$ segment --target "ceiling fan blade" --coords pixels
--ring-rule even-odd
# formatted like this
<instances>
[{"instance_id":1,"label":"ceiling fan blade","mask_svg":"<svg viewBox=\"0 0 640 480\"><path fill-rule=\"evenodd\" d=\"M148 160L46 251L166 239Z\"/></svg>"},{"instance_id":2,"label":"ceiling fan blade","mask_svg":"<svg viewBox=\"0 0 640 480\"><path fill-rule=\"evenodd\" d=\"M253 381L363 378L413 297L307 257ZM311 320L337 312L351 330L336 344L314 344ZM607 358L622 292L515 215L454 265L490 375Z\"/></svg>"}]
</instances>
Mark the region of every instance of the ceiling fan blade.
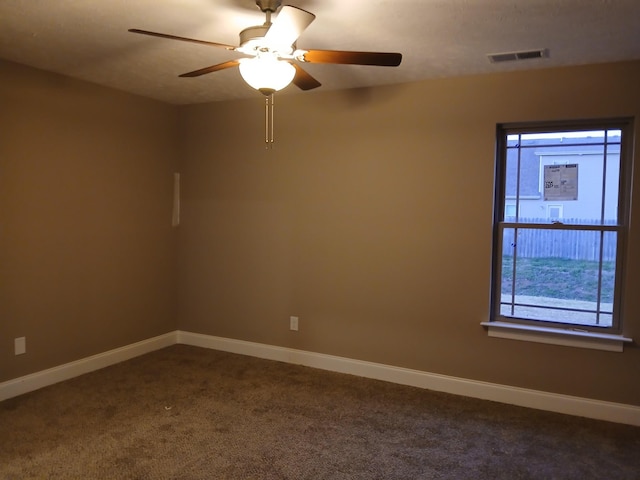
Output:
<instances>
[{"instance_id":1,"label":"ceiling fan blade","mask_svg":"<svg viewBox=\"0 0 640 480\"><path fill-rule=\"evenodd\" d=\"M402 54L398 53L372 52L342 51L330 50L303 50L301 55L295 57L304 62L315 63L344 64L382 66L398 66L402 60Z\"/></svg>"},{"instance_id":2,"label":"ceiling fan blade","mask_svg":"<svg viewBox=\"0 0 640 480\"><path fill-rule=\"evenodd\" d=\"M179 77L195 77L221 70L233 67L239 65L239 60L232 60L225 62L207 67L194 71L186 73L179 75Z\"/></svg>"},{"instance_id":3,"label":"ceiling fan blade","mask_svg":"<svg viewBox=\"0 0 640 480\"><path fill-rule=\"evenodd\" d=\"M271 44L279 46L290 47L307 27L314 21L315 15L299 8L291 6L283 6L277 16L275 20L265 35L265 40Z\"/></svg>"},{"instance_id":4,"label":"ceiling fan blade","mask_svg":"<svg viewBox=\"0 0 640 480\"><path fill-rule=\"evenodd\" d=\"M178 40L193 43L201 44L210 46L221 47L225 48L229 50L234 50L237 48L235 46L213 42L206 41L177 36L166 34L143 30L137 29L130 29L127 31L134 33L141 34L163 38L167 39Z\"/></svg>"},{"instance_id":5,"label":"ceiling fan blade","mask_svg":"<svg viewBox=\"0 0 640 480\"><path fill-rule=\"evenodd\" d=\"M312 76L298 65L294 63L292 63L295 68L296 72L292 83L302 90L310 90L321 86L321 83Z\"/></svg>"}]
</instances>

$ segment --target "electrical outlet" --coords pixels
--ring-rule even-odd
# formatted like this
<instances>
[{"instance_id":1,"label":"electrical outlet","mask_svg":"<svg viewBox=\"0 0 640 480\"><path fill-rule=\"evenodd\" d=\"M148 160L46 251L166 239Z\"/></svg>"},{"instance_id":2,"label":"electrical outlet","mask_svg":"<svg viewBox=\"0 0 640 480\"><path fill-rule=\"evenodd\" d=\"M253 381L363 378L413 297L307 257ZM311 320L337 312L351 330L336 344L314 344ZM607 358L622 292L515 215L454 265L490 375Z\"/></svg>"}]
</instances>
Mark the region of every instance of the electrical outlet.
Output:
<instances>
[{"instance_id":1,"label":"electrical outlet","mask_svg":"<svg viewBox=\"0 0 640 480\"><path fill-rule=\"evenodd\" d=\"M291 316L290 319L290 330L294 331L298 331L298 324L299 320L297 316Z\"/></svg>"},{"instance_id":2,"label":"electrical outlet","mask_svg":"<svg viewBox=\"0 0 640 480\"><path fill-rule=\"evenodd\" d=\"M25 354L26 352L26 337L19 337L14 339L14 354L17 355Z\"/></svg>"}]
</instances>

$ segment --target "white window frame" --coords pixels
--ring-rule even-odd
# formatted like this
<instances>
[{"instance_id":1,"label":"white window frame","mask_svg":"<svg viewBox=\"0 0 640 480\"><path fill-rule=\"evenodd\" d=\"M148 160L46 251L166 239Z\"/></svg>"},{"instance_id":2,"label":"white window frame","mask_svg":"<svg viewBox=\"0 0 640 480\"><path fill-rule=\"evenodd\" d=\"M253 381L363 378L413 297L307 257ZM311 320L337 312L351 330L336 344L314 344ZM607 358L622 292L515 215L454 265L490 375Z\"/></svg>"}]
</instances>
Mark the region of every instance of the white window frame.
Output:
<instances>
[{"instance_id":1,"label":"white window frame","mask_svg":"<svg viewBox=\"0 0 640 480\"><path fill-rule=\"evenodd\" d=\"M633 340L623 335L621 312L622 294L624 290L623 279L624 260L627 254L625 242L627 235L631 197L631 173L633 134L633 119L617 119L571 122L555 122L532 124L512 124L498 125L497 136L496 180L494 210L494 246L492 280L491 312L489 321L481 323L488 329L488 336L613 351L622 351L624 344ZM618 219L615 225L601 225L595 226L573 225L565 229L587 229L600 232L615 231L617 235L616 262L616 277L614 291L614 302L611 326L585 326L562 322L534 320L501 315L502 249L503 229L508 228L565 228L561 221L559 226L543 224L529 224L505 221L505 201L507 149L507 136L515 133L560 132L575 130L615 130L622 131L622 142L620 146L620 179L618 187Z\"/></svg>"}]
</instances>

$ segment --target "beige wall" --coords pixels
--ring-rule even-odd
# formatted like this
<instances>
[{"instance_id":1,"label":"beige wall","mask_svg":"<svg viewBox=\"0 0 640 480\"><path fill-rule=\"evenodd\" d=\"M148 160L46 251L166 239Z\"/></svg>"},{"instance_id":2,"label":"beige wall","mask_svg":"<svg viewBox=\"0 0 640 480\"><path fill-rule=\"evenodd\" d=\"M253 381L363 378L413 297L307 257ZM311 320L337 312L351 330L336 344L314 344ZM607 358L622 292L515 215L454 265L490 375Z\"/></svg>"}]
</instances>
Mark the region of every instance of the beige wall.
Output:
<instances>
[{"instance_id":1,"label":"beige wall","mask_svg":"<svg viewBox=\"0 0 640 480\"><path fill-rule=\"evenodd\" d=\"M302 95L279 95L276 104L276 141L273 151L263 149L262 99L182 107L180 112L183 141L183 222L179 231L179 329L348 357L466 378L604 400L640 405L640 350L635 346L626 347L623 354L489 338L479 323L488 319L490 284L495 127L501 122L630 116L640 115L640 63L616 64L428 81L408 85L349 92L309 92ZM625 334L640 340L640 298L635 291L640 282L640 208L633 211L627 279L629 289L624 308ZM300 332L288 331L289 315L300 316ZM640 176L636 168L635 189L640 189Z\"/></svg>"},{"instance_id":2,"label":"beige wall","mask_svg":"<svg viewBox=\"0 0 640 480\"><path fill-rule=\"evenodd\" d=\"M400 86L345 92L319 91L277 96L275 149L263 149L263 98L178 108L13 64L0 62L0 382L178 329L385 363L466 378L636 405L640 405L640 350L635 345L614 353L488 338L480 322L488 319L495 125L501 122L640 115L640 62L432 81ZM627 279L629 289L624 309L625 334L640 340L640 298L634 290L640 283L640 208L633 211ZM170 229L172 174L178 167L183 175L182 226ZM13 356L13 338L27 336L27 355ZM288 331L288 316L300 316L300 332ZM637 168L633 186L640 190L640 175Z\"/></svg>"},{"instance_id":3,"label":"beige wall","mask_svg":"<svg viewBox=\"0 0 640 480\"><path fill-rule=\"evenodd\" d=\"M0 382L175 330L174 263L175 232L171 230L172 185L178 146L175 109L168 105L10 63L0 63ZM26 336L27 355L14 356L14 338Z\"/></svg>"}]
</instances>

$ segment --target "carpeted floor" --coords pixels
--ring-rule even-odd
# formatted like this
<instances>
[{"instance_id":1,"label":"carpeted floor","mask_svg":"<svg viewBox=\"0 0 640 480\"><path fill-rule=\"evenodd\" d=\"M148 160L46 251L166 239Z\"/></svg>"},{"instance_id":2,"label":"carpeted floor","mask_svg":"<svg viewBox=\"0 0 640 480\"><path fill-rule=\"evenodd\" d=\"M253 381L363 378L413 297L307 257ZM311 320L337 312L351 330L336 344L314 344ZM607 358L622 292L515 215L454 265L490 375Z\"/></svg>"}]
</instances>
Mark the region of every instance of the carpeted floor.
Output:
<instances>
[{"instance_id":1,"label":"carpeted floor","mask_svg":"<svg viewBox=\"0 0 640 480\"><path fill-rule=\"evenodd\" d=\"M177 345L16 398L0 402L0 479L429 479L616 479L640 479L640 428L532 410L434 392L377 381L188 346Z\"/></svg>"}]
</instances>

